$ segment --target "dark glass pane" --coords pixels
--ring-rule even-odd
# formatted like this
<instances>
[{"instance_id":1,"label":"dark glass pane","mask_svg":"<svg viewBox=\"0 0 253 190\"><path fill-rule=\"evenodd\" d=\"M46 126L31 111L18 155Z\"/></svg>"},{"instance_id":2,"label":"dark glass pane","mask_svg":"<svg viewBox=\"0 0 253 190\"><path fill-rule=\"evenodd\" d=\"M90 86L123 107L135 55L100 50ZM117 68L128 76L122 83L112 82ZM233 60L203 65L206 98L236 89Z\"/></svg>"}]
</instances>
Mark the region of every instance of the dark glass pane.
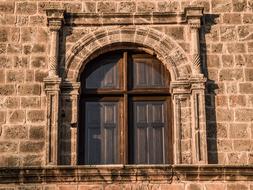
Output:
<instances>
[{"instance_id":1,"label":"dark glass pane","mask_svg":"<svg viewBox=\"0 0 253 190\"><path fill-rule=\"evenodd\" d=\"M96 65L90 72L86 78L86 88L90 89L105 88L119 88L119 68L118 70L119 65L119 61L121 57L118 55L112 55L112 56L104 58L103 60L100 60L94 63L92 63Z\"/></svg>"},{"instance_id":2,"label":"dark glass pane","mask_svg":"<svg viewBox=\"0 0 253 190\"><path fill-rule=\"evenodd\" d=\"M155 58L145 57L147 58L135 57L133 55L133 88L158 88L167 87L167 83L165 73L165 69L163 65L157 60Z\"/></svg>"},{"instance_id":3,"label":"dark glass pane","mask_svg":"<svg viewBox=\"0 0 253 190\"><path fill-rule=\"evenodd\" d=\"M164 118L165 112L165 103L162 101L137 101L133 102L134 126L134 147L133 145L134 151L134 164L161 164L165 163L165 126L166 126Z\"/></svg>"},{"instance_id":4,"label":"dark glass pane","mask_svg":"<svg viewBox=\"0 0 253 190\"><path fill-rule=\"evenodd\" d=\"M86 135L85 156L85 160L86 164L113 164L117 163L117 138L118 140L117 133L118 123L117 119L118 109L118 102L86 102L85 111L86 109L86 116L85 121Z\"/></svg>"}]
</instances>

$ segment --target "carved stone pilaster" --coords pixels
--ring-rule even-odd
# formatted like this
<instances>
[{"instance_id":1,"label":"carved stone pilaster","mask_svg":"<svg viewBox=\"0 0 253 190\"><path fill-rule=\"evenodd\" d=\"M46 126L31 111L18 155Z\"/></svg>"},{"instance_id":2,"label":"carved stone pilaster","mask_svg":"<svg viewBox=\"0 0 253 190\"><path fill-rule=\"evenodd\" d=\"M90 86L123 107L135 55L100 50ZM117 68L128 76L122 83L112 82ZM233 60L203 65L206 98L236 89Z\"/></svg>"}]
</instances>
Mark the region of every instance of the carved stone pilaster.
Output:
<instances>
[{"instance_id":1,"label":"carved stone pilaster","mask_svg":"<svg viewBox=\"0 0 253 190\"><path fill-rule=\"evenodd\" d=\"M175 139L173 148L174 152L174 164L187 164L191 163L196 164L206 164L208 160L207 159L207 148L206 131L205 108L205 96L204 94L206 78L195 77L188 80L172 82L171 85L171 90L173 98L174 108L174 124L173 128L174 134L173 134ZM188 150L187 144L190 146L190 150Z\"/></svg>"},{"instance_id":2,"label":"carved stone pilaster","mask_svg":"<svg viewBox=\"0 0 253 190\"><path fill-rule=\"evenodd\" d=\"M47 138L46 142L47 146L46 165L57 165L59 160L58 155L59 148L58 144L59 144L58 138L59 134L59 113L60 101L59 103L61 78L59 77L57 72L58 68L58 63L59 35L59 31L62 26L63 22L64 11L62 10L48 9L50 10L46 10L48 25L50 32L50 44L49 67L49 74L44 80L45 90L47 98Z\"/></svg>"},{"instance_id":3,"label":"carved stone pilaster","mask_svg":"<svg viewBox=\"0 0 253 190\"><path fill-rule=\"evenodd\" d=\"M46 137L47 135L46 142L46 153L47 151L46 161L47 165L57 165L58 161L58 123L59 105L60 87L61 79L57 77L53 78L48 78L44 79L45 89L46 94L47 98L47 132Z\"/></svg>"},{"instance_id":4,"label":"carved stone pilaster","mask_svg":"<svg viewBox=\"0 0 253 190\"><path fill-rule=\"evenodd\" d=\"M206 122L205 101L205 84L206 80L207 79L204 78L196 80L196 79L192 81L192 85L191 89L192 93L191 97L192 107L191 105L192 113L192 147L193 159L193 163L200 164L207 164L208 162L207 151L207 147L206 126Z\"/></svg>"},{"instance_id":5,"label":"carved stone pilaster","mask_svg":"<svg viewBox=\"0 0 253 190\"><path fill-rule=\"evenodd\" d=\"M201 26L201 18L203 15L203 8L201 7L192 7L186 10L186 11L188 22L190 28L191 38L191 48L192 70L193 76L196 76L201 75L202 71L201 70L200 49L199 30Z\"/></svg>"},{"instance_id":6,"label":"carved stone pilaster","mask_svg":"<svg viewBox=\"0 0 253 190\"><path fill-rule=\"evenodd\" d=\"M66 82L63 82L61 86L61 95L62 101L67 101L69 102L68 107L66 107L66 103L62 108L65 113L64 115L69 115L68 119L64 121L66 122L65 124L63 120L63 122L64 128L68 127L69 129L68 130L64 129L61 129L65 131L69 131L69 134L65 135L69 138L66 139L66 137L61 137L61 140L65 141L69 141L70 145L70 152L63 152L63 154L67 155L70 157L69 162L71 162L66 164L76 165L77 163L77 143L78 115L79 110L78 112L79 93L80 83L78 82L74 82L70 83ZM65 164L67 163L62 163Z\"/></svg>"},{"instance_id":7,"label":"carved stone pilaster","mask_svg":"<svg viewBox=\"0 0 253 190\"><path fill-rule=\"evenodd\" d=\"M49 65L49 77L57 76L58 70L58 58L59 40L59 32L64 22L64 10L58 9L48 9L46 10L48 25L51 34L50 35L51 39L50 40L50 46Z\"/></svg>"}]
</instances>

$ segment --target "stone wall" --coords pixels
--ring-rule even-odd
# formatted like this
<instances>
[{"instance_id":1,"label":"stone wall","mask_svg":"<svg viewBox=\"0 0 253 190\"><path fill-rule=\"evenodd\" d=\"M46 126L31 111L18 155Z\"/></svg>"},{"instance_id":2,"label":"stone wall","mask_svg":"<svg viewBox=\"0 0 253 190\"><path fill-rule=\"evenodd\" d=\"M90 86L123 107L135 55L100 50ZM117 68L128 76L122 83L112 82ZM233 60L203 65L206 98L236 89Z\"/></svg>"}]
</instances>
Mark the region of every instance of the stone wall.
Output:
<instances>
[{"instance_id":1,"label":"stone wall","mask_svg":"<svg viewBox=\"0 0 253 190\"><path fill-rule=\"evenodd\" d=\"M146 12L183 11L184 7L190 5L200 5L205 7L203 22L201 29L201 41L202 69L208 79L207 85L206 104L209 163L230 164L253 164L253 158L253 81L253 0L207 0L197 1L183 0L178 1L174 0L166 1L159 0L147 1L123 1L119 0L111 1L94 0L86 1L69 1L61 0L42 1L0 0L0 158L0 166L40 166L45 164L46 104L43 79L47 76L48 68L50 44L49 30L46 21L45 8L63 8L72 12ZM190 47L189 40L189 32L187 28L182 26L168 27L162 25L150 26L170 36L188 53ZM67 52L81 36L98 29L98 27L83 27L76 30L64 30L66 36L66 47L61 48L60 57L66 56L62 52Z\"/></svg>"}]
</instances>

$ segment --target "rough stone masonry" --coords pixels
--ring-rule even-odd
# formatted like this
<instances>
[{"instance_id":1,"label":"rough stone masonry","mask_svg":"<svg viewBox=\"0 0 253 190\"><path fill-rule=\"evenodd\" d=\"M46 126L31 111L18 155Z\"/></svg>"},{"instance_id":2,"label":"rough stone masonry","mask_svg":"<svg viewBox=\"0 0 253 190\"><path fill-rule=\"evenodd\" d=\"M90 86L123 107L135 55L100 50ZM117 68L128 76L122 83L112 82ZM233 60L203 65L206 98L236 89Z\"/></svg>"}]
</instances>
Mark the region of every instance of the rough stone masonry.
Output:
<instances>
[{"instance_id":1,"label":"rough stone masonry","mask_svg":"<svg viewBox=\"0 0 253 190\"><path fill-rule=\"evenodd\" d=\"M247 0L113 0L28 0L0 0L0 189L25 189L54 190L117 189L202 190L240 190L253 190L252 176L253 152L253 0ZM179 14L189 6L199 6L204 7L204 12L199 30L201 71L207 79L205 91L206 133L207 138L208 164L211 168L207 169L203 167L192 169L190 157L189 144L191 140L189 136L191 132L188 126L192 122L186 118L190 113L190 100L183 102L184 108L181 117L183 133L182 147L186 168L182 169L176 167L167 169L174 172L164 174L156 169L147 169L147 177L153 172L158 176L156 180L151 177L144 178L138 168L133 170L127 169L130 173L128 179L116 180L105 178L112 175L110 168L99 176L105 180L82 179L78 172L96 172L84 169L79 171L73 164L67 164L71 171L64 171L56 167L52 172L47 173L46 152L48 145L46 141L48 131L47 124L47 99L44 80L48 75L50 69L49 64L49 58L52 48L50 31L47 21L46 8L63 9L67 13L111 13L146 14L172 12ZM105 26L84 25L74 28L66 26L59 34L60 40L64 36L65 41L59 41L59 75L66 77L64 61L68 51L84 36L102 29L109 31L118 29L121 25ZM160 32L167 36L177 43L186 56L191 56L191 45L189 27L182 25L149 24L141 27ZM66 156L62 162L64 164L71 162L70 155L65 155L68 142L63 140L61 144L62 155ZM28 166L42 168L42 172L37 171L32 175L21 169ZM64 172L70 172L70 177L60 180ZM62 100L67 113L70 102ZM13 181L7 181L13 177L11 172L20 177ZM40 175L40 180L33 180L36 174ZM172 178L160 179L164 175L172 176ZM49 176L54 176L54 180L45 180ZM213 168L211 164L218 164L218 168ZM209 174L214 172L214 176L207 178ZM228 166L237 168L230 171ZM63 118L67 122L73 118ZM69 72L70 76L77 74ZM65 137L70 134L60 134ZM20 173L14 173L20 168ZM123 172L122 168L115 169ZM74 72L77 68L71 68ZM9 169L9 173L3 173ZM211 172L203 173L206 170ZM227 177L228 173L232 177ZM138 175L143 177L139 179Z\"/></svg>"}]
</instances>

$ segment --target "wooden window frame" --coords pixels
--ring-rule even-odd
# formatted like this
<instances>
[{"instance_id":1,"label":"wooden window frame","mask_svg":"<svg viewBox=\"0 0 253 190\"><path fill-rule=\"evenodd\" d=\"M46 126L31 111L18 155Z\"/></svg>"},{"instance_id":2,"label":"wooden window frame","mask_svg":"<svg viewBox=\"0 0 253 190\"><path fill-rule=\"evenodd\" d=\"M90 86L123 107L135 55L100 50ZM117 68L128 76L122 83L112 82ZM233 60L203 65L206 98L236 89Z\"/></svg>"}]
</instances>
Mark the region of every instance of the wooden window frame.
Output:
<instances>
[{"instance_id":1,"label":"wooden window frame","mask_svg":"<svg viewBox=\"0 0 253 190\"><path fill-rule=\"evenodd\" d=\"M167 87L149 88L135 88L129 84L133 84L133 72L130 76L129 71L133 71L133 62L130 63L129 58L129 51L118 51L123 55L119 62L118 68L119 78L119 88L90 89L86 89L85 86L86 81L84 79L81 84L82 92L80 97L80 112L79 123L81 123L80 128L78 132L78 164L85 164L85 140L84 139L86 135L83 133L85 130L85 117L82 117L86 111L81 107L85 106L85 101L89 100L92 101L96 100L99 101L115 101L119 102L119 117L118 144L119 142L118 164L136 164L131 161L129 152L131 148L131 146L129 142L133 140L129 134L129 126L133 117L132 111L132 104L133 100L152 101L165 101L167 109L166 120L166 131L165 138L167 138L166 149L166 158L165 164L173 164L173 143L172 118L173 112L171 101L171 97L169 89L170 76L168 70L164 68L164 73L167 78L163 79L168 81ZM154 57L144 52L134 51L139 58L150 59L155 59L164 67L160 61L159 61ZM85 77L86 75L91 72L89 67L86 71Z\"/></svg>"}]
</instances>

